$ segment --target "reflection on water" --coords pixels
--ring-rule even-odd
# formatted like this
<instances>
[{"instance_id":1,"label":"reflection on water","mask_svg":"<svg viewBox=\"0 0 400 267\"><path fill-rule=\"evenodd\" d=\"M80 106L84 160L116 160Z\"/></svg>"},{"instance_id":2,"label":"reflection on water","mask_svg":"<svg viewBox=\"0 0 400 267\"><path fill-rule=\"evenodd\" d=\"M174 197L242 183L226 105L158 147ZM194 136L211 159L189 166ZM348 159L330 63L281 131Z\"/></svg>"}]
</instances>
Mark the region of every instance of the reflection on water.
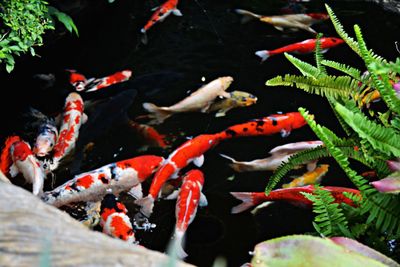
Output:
<instances>
[{"instance_id":1,"label":"reflection on water","mask_svg":"<svg viewBox=\"0 0 400 267\"><path fill-rule=\"evenodd\" d=\"M139 31L151 14L151 10L159 1L119 0L110 5L105 1L97 1L74 15L80 34L80 39L65 33L57 38L50 36L46 46L39 50L40 58L22 57L17 61L15 72L8 76L2 74L1 78L4 82L3 92L10 93L6 101L14 104L11 108L2 107L3 124L1 131L2 141L9 133L20 133L22 126L17 117L29 104L51 115L62 107L67 88L62 70L66 68L75 69L89 77L101 77L123 69L133 69L133 77L129 83L115 86L110 95L129 89L136 89L138 93L132 104L127 106L126 115L132 118L146 113L141 106L144 101L168 106L186 97L188 93L197 89L206 82L222 76L232 76L234 80L228 91L239 90L248 92L258 97L257 104L244 108L233 109L224 117L217 118L212 114L177 114L156 128L162 133L174 135L174 142L171 148L165 151L153 147L147 152L165 156L189 137L204 133L214 133L228 126L281 111L286 112L294 111L301 106L316 114L317 121L333 130L337 128L329 107L322 98L288 87L265 87L265 80L280 74L298 72L282 55L275 56L262 63L254 53L259 50L276 48L313 37L308 32L282 33L271 26L255 20L240 24L241 17L232 11L236 8L247 9L263 15L274 15L301 11L312 12L326 12L321 1L297 3L282 0L268 1L261 0L235 1L210 0L180 1L179 8L184 16L178 17L172 15L148 31L148 45L141 44ZM230 266L239 266L250 259L248 252L260 241L288 234L301 233L313 230L311 223L312 215L310 211L283 204L275 204L254 216L249 213L230 215L230 208L238 203L229 195L229 191L262 191L271 172L245 173L236 173L233 182L226 179L235 174L219 153L227 154L239 160L249 160L266 157L271 148L286 143L314 139L312 131L305 126L284 139L277 135L266 137L245 138L227 141L206 153L206 161L202 169L205 174L204 192L208 199L209 206L198 210L197 219L189 227L187 239L188 262L201 266L210 266L217 256L226 257ZM377 5L360 1L326 1L333 9L350 34L355 23L360 24L368 46L381 55L391 60L398 56L394 45L400 25L398 16L386 12ZM82 162L80 167L82 171L144 153L137 150L139 146L127 127L119 123L116 115L98 110L104 116L93 129L80 133L94 143L94 148ZM150 232L136 234L144 246L157 250L164 251L172 233L175 220L175 201L161 201L156 203L151 221L158 226ZM361 62L347 46L339 46L328 50L325 57L334 60L361 68ZM344 174L330 159L325 161L333 165L321 184L341 186L351 186ZM39 90L29 77L37 73L55 73L57 81L55 87ZM312 27L326 36L337 36L331 23L327 21ZM69 168L56 174L56 186L71 178L72 172ZM312 62L314 55L299 55L301 59ZM136 212L133 202L126 201L129 208ZM105 97L87 94L85 99Z\"/></svg>"}]
</instances>

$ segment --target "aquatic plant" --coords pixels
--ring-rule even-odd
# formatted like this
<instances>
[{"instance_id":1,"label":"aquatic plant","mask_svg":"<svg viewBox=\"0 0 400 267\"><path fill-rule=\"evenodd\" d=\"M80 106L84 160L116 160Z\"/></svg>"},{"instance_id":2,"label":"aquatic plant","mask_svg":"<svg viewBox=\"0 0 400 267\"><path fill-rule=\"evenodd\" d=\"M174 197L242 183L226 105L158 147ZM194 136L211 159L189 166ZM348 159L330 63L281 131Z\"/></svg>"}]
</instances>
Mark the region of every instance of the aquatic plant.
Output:
<instances>
[{"instance_id":1,"label":"aquatic plant","mask_svg":"<svg viewBox=\"0 0 400 267\"><path fill-rule=\"evenodd\" d=\"M6 72L10 72L14 69L15 63L14 57L29 52L32 56L36 56L35 47L43 45L43 36L47 30L55 30L55 24L54 17L62 23L70 32L74 31L78 36L78 31L72 19L66 14L48 5L48 3L42 0L12 0L0 2L0 62L5 64Z\"/></svg>"},{"instance_id":2,"label":"aquatic plant","mask_svg":"<svg viewBox=\"0 0 400 267\"><path fill-rule=\"evenodd\" d=\"M354 67L330 60L324 60L319 43L317 42L315 54L316 67L291 55L285 54L286 58L299 69L302 75L292 75L278 76L267 81L266 86L295 86L307 92L326 97L345 133L345 137L340 137L329 129L317 123L312 115L304 108L298 108L308 124L325 146L303 151L294 155L277 169L270 179L265 191L267 195L293 167L314 160L327 157L333 157L352 182L361 192L362 197L348 196L359 204L356 208L334 204L328 192L321 190L314 195L306 195L314 204L314 211L317 215L314 221L315 228L323 236L343 235L356 238L363 236L367 238L372 231L378 230L380 234L380 239L388 240L400 237L400 195L383 193L376 190L367 179L356 172L350 165L350 160L354 160L375 171L378 179L385 178L393 172L387 165L387 161L400 158L400 102L393 85L399 82L400 64L399 58L394 62L390 62L368 49L359 26L354 24L355 39L351 38L344 30L340 22L330 7L325 5L334 26L338 34L347 44L364 62L367 71L364 72ZM370 105L372 101L379 98L383 100L384 110L373 109ZM331 75L327 73L329 68L342 73L341 75Z\"/></svg>"}]
</instances>

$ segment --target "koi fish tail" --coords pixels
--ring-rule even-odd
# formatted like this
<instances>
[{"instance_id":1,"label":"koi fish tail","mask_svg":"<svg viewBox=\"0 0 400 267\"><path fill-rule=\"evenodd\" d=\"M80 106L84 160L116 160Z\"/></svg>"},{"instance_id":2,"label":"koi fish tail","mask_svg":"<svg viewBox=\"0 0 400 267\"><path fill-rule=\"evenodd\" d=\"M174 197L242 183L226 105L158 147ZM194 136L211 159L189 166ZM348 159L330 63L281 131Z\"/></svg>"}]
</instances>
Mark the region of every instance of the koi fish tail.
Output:
<instances>
[{"instance_id":1,"label":"koi fish tail","mask_svg":"<svg viewBox=\"0 0 400 267\"><path fill-rule=\"evenodd\" d=\"M242 172L251 171L251 167L248 163L244 162L240 162L226 155L222 154L219 155L231 161L231 162L233 162L228 165L235 171L238 172Z\"/></svg>"},{"instance_id":2,"label":"koi fish tail","mask_svg":"<svg viewBox=\"0 0 400 267\"><path fill-rule=\"evenodd\" d=\"M261 51L256 51L255 54L256 55L261 58L261 62L263 62L269 58L270 56L270 55L269 51L265 50L259 50Z\"/></svg>"},{"instance_id":3,"label":"koi fish tail","mask_svg":"<svg viewBox=\"0 0 400 267\"><path fill-rule=\"evenodd\" d=\"M143 103L143 108L154 116L155 119L148 123L151 124L159 124L163 122L169 117L172 115L172 112L168 110L165 110L165 108L159 107L151 103Z\"/></svg>"},{"instance_id":4,"label":"koi fish tail","mask_svg":"<svg viewBox=\"0 0 400 267\"><path fill-rule=\"evenodd\" d=\"M187 257L188 255L184 250L183 248L184 244L184 232L182 231L175 231L175 238L174 243L173 245L175 246L174 249L175 252L177 257L180 259L183 259Z\"/></svg>"},{"instance_id":5,"label":"koi fish tail","mask_svg":"<svg viewBox=\"0 0 400 267\"><path fill-rule=\"evenodd\" d=\"M251 12L246 10L238 9L233 10L238 14L243 15L245 15L244 16L241 21L241 23L245 23L251 20L252 19L261 19L262 16Z\"/></svg>"},{"instance_id":6,"label":"koi fish tail","mask_svg":"<svg viewBox=\"0 0 400 267\"><path fill-rule=\"evenodd\" d=\"M21 138L18 136L11 136L6 139L5 144L1 152L0 161L0 170L5 174L9 173L9 169L12 164L12 160L10 151L10 147L16 142L21 141Z\"/></svg>"},{"instance_id":7,"label":"koi fish tail","mask_svg":"<svg viewBox=\"0 0 400 267\"><path fill-rule=\"evenodd\" d=\"M253 193L249 192L230 192L232 196L233 196L237 199L242 201L244 202L236 206L231 209L231 213L234 214L240 213L260 203L259 202L254 196Z\"/></svg>"},{"instance_id":8,"label":"koi fish tail","mask_svg":"<svg viewBox=\"0 0 400 267\"><path fill-rule=\"evenodd\" d=\"M154 203L154 198L150 195L146 196L146 197L136 200L134 203L140 206L141 206L141 210L140 210L142 214L146 216L147 218L150 217L153 209Z\"/></svg>"}]
</instances>

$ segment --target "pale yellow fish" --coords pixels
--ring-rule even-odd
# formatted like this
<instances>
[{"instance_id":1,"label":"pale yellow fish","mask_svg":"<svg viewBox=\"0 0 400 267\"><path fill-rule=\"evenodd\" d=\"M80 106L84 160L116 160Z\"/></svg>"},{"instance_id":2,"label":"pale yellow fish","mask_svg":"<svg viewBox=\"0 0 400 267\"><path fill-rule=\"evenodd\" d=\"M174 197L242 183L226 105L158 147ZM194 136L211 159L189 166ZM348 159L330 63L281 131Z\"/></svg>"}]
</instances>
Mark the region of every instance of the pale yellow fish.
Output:
<instances>
[{"instance_id":1,"label":"pale yellow fish","mask_svg":"<svg viewBox=\"0 0 400 267\"><path fill-rule=\"evenodd\" d=\"M257 102L257 97L249 93L243 91L239 91L235 91L229 92L230 96L229 98L225 98L219 101L213 102L207 111L209 113L216 111L215 117L218 117L225 116L228 111L234 108L251 106Z\"/></svg>"},{"instance_id":2,"label":"pale yellow fish","mask_svg":"<svg viewBox=\"0 0 400 267\"><path fill-rule=\"evenodd\" d=\"M329 166L328 164L322 164L318 166L312 171L307 172L301 176L296 178L291 182L282 186L282 188L289 188L303 186L312 184L319 183L322 177L328 172Z\"/></svg>"},{"instance_id":3,"label":"pale yellow fish","mask_svg":"<svg viewBox=\"0 0 400 267\"><path fill-rule=\"evenodd\" d=\"M159 107L152 103L143 103L143 108L150 113L149 117L153 119L147 124L153 124L162 123L166 119L172 115L176 113L191 112L206 112L217 97L229 98L230 94L225 91L230 85L233 81L233 77L228 76L218 78L203 86L184 99L173 105L168 107Z\"/></svg>"}]
</instances>

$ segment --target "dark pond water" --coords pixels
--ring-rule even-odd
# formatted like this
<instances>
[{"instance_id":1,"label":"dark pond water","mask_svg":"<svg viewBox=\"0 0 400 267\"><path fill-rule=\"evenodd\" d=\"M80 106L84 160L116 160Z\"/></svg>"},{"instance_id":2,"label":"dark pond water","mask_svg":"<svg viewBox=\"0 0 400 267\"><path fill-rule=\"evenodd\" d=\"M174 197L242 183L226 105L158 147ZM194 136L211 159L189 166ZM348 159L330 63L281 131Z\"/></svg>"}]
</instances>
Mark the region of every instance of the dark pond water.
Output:
<instances>
[{"instance_id":1,"label":"dark pond water","mask_svg":"<svg viewBox=\"0 0 400 267\"><path fill-rule=\"evenodd\" d=\"M193 136L203 133L215 133L231 125L278 112L297 111L298 107L305 107L315 114L317 121L334 130L338 128L328 105L324 99L293 88L277 87L265 87L265 81L280 74L299 72L281 55L272 57L262 64L253 52L263 49L273 49L312 37L307 32L283 33L266 24L256 21L240 24L241 17L231 10L238 8L252 10L259 14L272 15L281 14L289 2L281 0L260 1L181 0L178 6L184 17L170 16L163 22L153 27L148 34L149 44L141 45L139 31L151 15L150 9L158 5L160 1L117 0L111 4L100 1L79 1L86 8L76 9L66 4L62 6L72 15L80 31L79 39L59 29L45 37L45 47L38 48L39 57L34 58L26 56L18 58L15 71L10 75L1 72L3 100L1 110L2 122L0 134L1 141L11 133L24 134L20 114L30 105L50 115L61 110L68 89L63 70L67 68L75 69L89 77L102 77L123 69L133 69L132 82L111 88L108 94L112 95L130 87L137 89L139 94L127 111L131 119L144 113L141 107L142 102L149 101L161 105L170 105L185 97L188 90L196 90L202 83L202 76L208 81L221 76L231 75L234 80L229 90L243 90L256 95L259 99L256 105L247 108L231 110L226 117L216 118L212 115L196 114L175 115L156 128L162 133L177 137L170 150L151 149L145 153L153 153L167 157L171 150L186 140L185 136ZM302 233L313 230L311 223L313 216L310 211L282 203L277 203L254 216L248 212L231 216L230 208L239 203L229 195L229 191L263 191L271 172L257 172L237 174L232 182L226 179L234 174L219 152L241 160L249 160L266 157L269 150L276 146L291 142L315 139L314 135L307 126L282 139L279 135L226 141L207 153L202 169L206 176L204 191L210 205L199 210L187 233L187 262L200 266L211 266L217 255L226 258L229 266L238 266L250 260L249 251L259 242L284 235ZM308 12L325 12L323 2L330 5L351 35L354 23L361 26L368 46L391 61L398 55L394 44L397 40L400 26L400 16L387 12L377 5L360 1L310 1L299 4L294 8L302 8ZM81 164L81 171L91 170L108 163L142 154L130 130L119 123L119 115L112 116L111 112L105 115L109 120L100 120L91 132L81 132L89 140L95 142L95 148ZM158 226L152 232L136 234L142 245L155 250L164 251L173 231L175 219L173 201L160 201L156 205L150 221ZM327 58L362 68L361 61L347 46L343 45L330 50L325 54ZM352 186L344 174L331 160L325 160L333 165L323 181L322 185ZM41 90L31 77L38 73L55 73L58 83L50 89ZM327 21L312 27L326 36L337 36L331 22ZM68 167L56 173L56 186L69 179L77 172ZM313 63L313 55L299 55L301 59ZM127 199L128 207L134 210L132 202ZM46 183L46 190L52 186ZM92 95L84 95L86 100ZM95 95L100 98L105 95Z\"/></svg>"}]
</instances>

